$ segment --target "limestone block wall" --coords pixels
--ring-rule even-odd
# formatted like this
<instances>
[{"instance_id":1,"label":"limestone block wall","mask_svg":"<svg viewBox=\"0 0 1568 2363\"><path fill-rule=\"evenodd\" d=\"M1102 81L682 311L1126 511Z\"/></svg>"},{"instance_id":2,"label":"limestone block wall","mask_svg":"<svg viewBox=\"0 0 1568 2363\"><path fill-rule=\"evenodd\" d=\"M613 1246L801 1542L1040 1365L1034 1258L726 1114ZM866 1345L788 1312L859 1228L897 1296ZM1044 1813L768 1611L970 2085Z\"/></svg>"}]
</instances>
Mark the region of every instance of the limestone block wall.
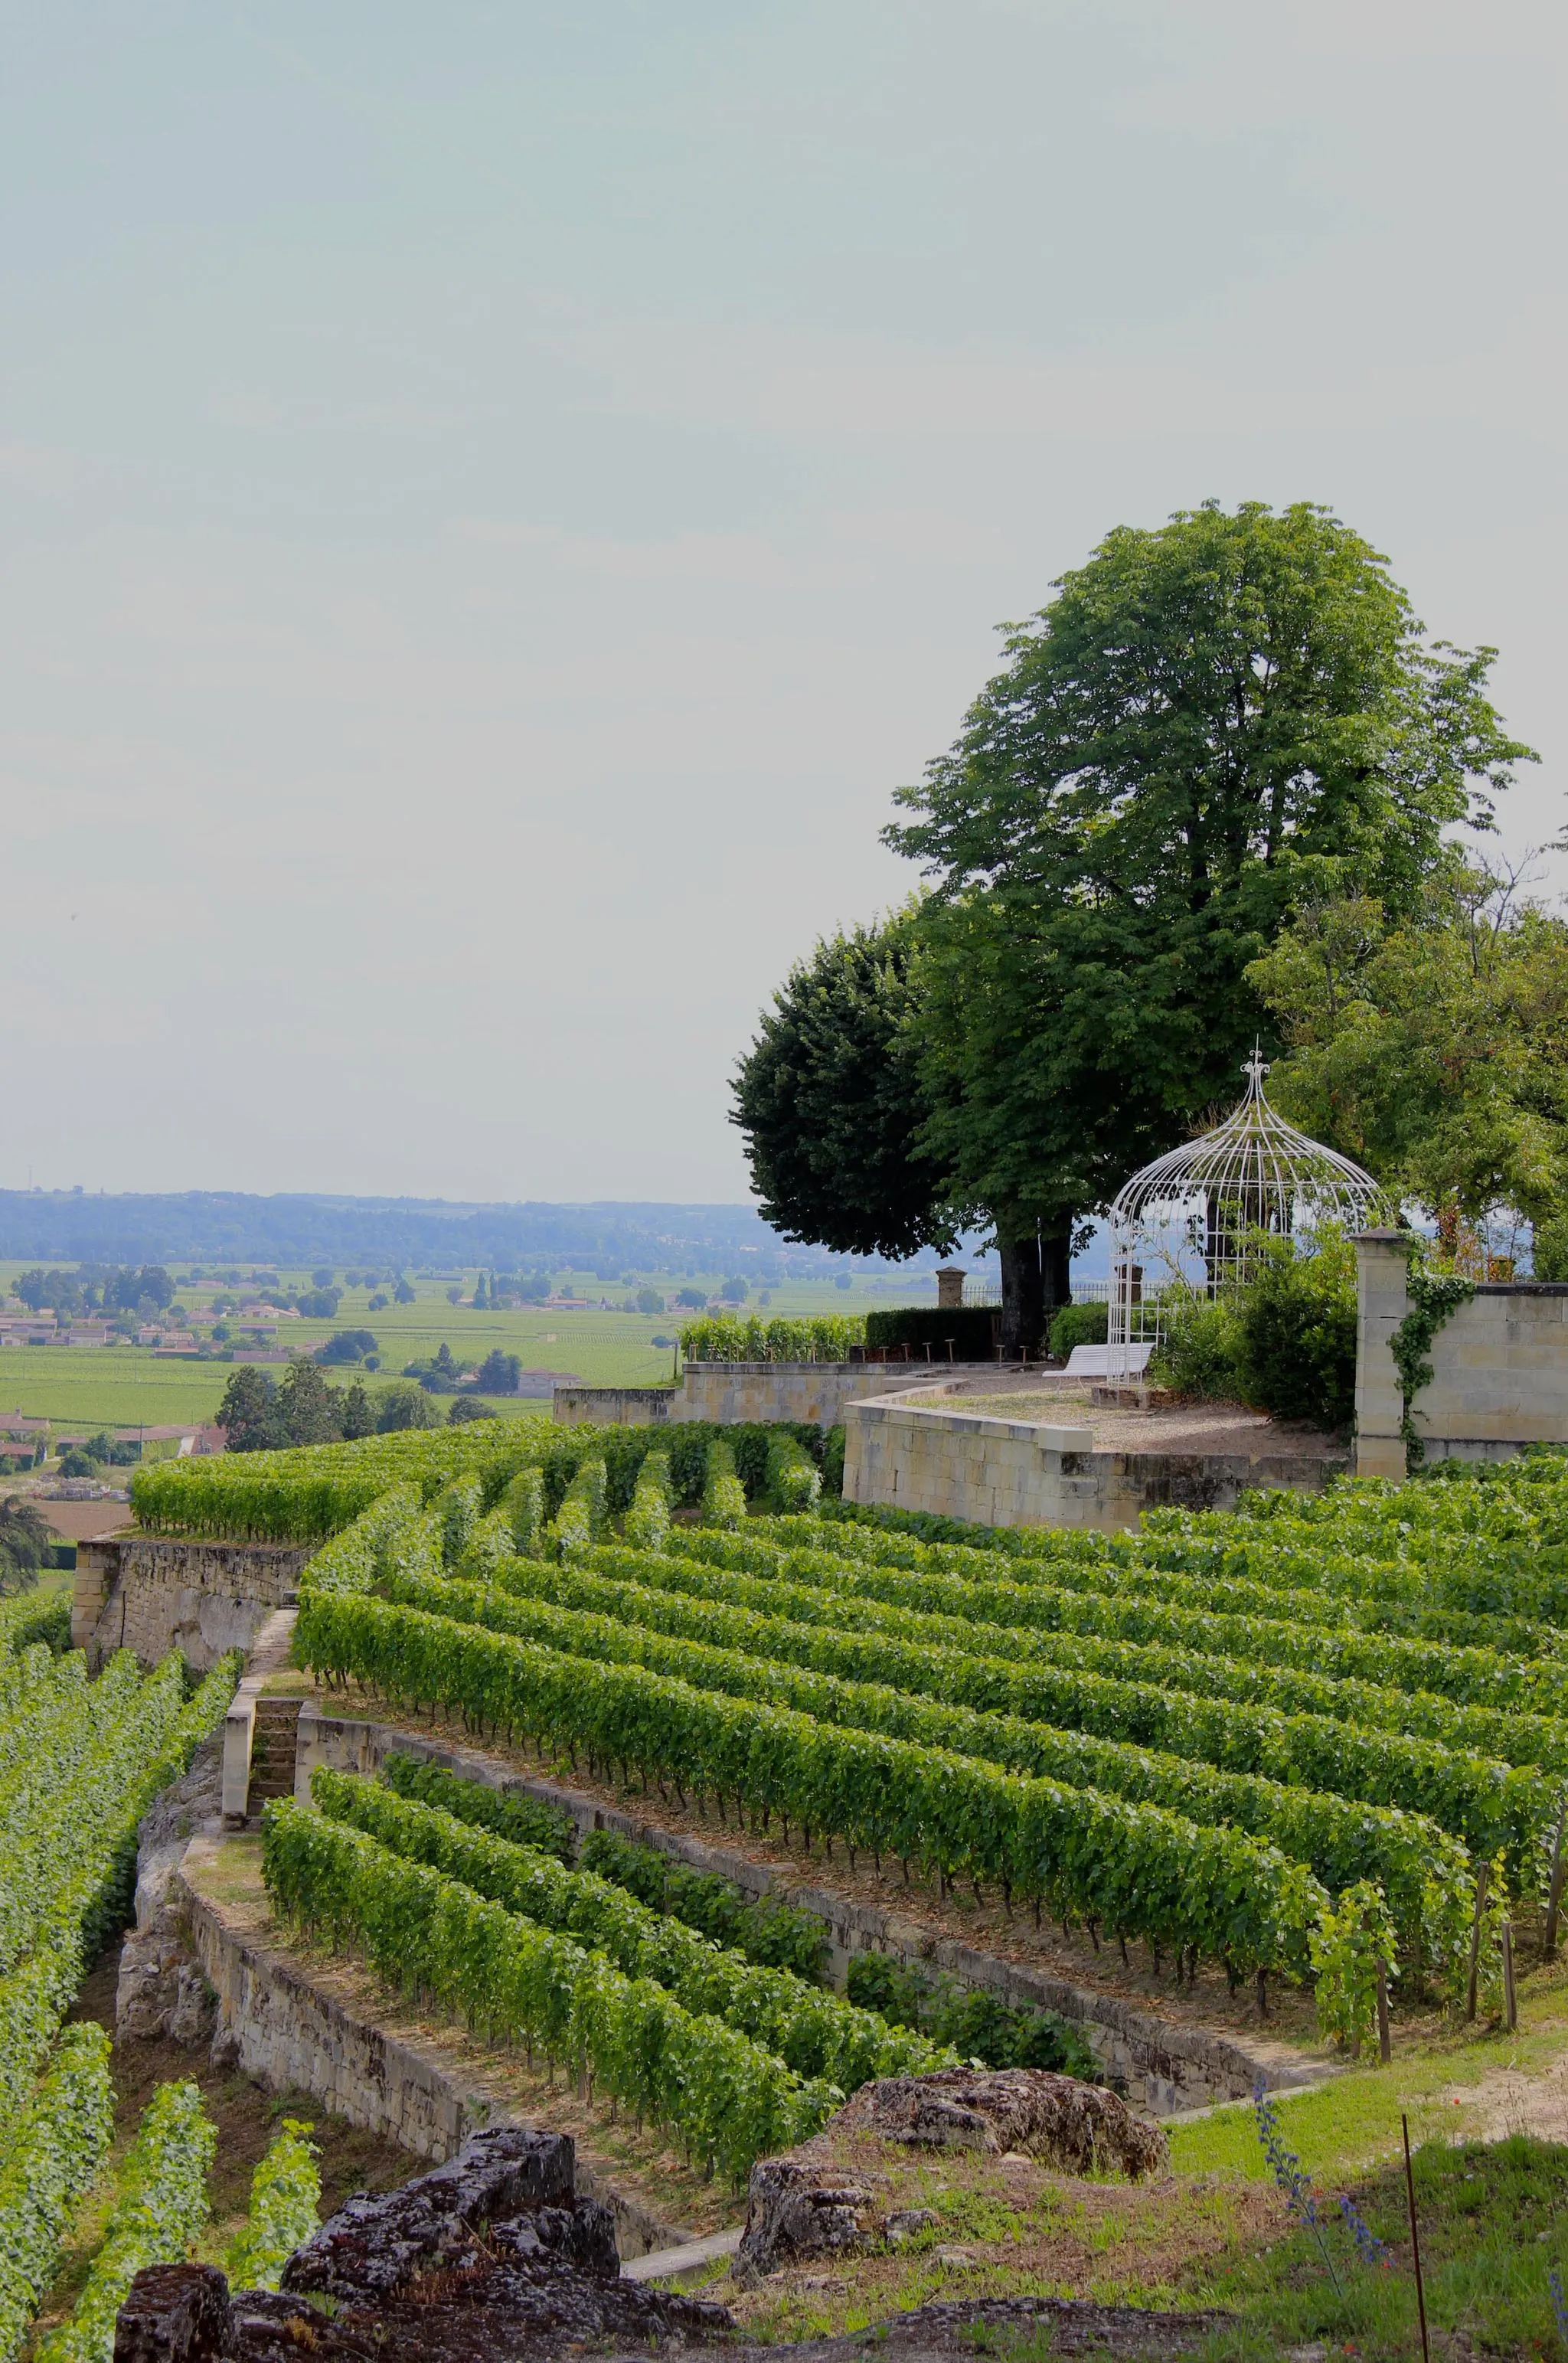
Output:
<instances>
[{"instance_id":1,"label":"limestone block wall","mask_svg":"<svg viewBox=\"0 0 1568 2363\"><path fill-rule=\"evenodd\" d=\"M834 1426L843 1420L845 1403L852 1399L908 1391L913 1372L911 1365L813 1362L687 1363L679 1388L620 1389L557 1386L553 1399L555 1421L563 1424L636 1424L645 1422L785 1423ZM997 1376L994 1364L944 1366L947 1376Z\"/></svg>"},{"instance_id":2,"label":"limestone block wall","mask_svg":"<svg viewBox=\"0 0 1568 2363\"><path fill-rule=\"evenodd\" d=\"M1568 1443L1568 1284L1485 1283L1440 1327L1426 1353L1434 1377L1412 1402L1412 1421L1429 1460L1507 1458L1527 1442ZM1375 1230L1358 1235L1357 1474L1402 1480L1406 1473L1401 1386L1388 1341L1412 1307L1408 1288L1407 1233Z\"/></svg>"},{"instance_id":3,"label":"limestone block wall","mask_svg":"<svg viewBox=\"0 0 1568 2363\"><path fill-rule=\"evenodd\" d=\"M856 1401L845 1407L845 1498L999 1525L1134 1529L1143 1510L1158 1506L1232 1508L1241 1491L1259 1485L1320 1491L1327 1476L1348 1469L1348 1458L1297 1455L1196 1455L1096 1451L1091 1429L1010 1421L946 1407L944 1386L882 1401Z\"/></svg>"},{"instance_id":4,"label":"limestone block wall","mask_svg":"<svg viewBox=\"0 0 1568 2363\"><path fill-rule=\"evenodd\" d=\"M129 1647L148 1665L155 1664L175 1645L182 1648L194 1670L205 1672L230 1648L248 1649L268 1615L296 1598L299 1575L316 1548L246 1544L156 1537L132 1532L79 1545L72 1600L72 1646L84 1649L94 1669L118 1647Z\"/></svg>"}]
</instances>

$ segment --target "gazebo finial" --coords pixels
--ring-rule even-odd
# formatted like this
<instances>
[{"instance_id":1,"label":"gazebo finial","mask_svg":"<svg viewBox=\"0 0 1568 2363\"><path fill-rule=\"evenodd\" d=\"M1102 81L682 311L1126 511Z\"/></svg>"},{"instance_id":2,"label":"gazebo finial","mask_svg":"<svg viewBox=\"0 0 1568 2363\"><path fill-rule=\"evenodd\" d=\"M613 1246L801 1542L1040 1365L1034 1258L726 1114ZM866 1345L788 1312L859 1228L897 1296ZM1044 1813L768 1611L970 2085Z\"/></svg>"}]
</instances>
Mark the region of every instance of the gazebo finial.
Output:
<instances>
[{"instance_id":1,"label":"gazebo finial","mask_svg":"<svg viewBox=\"0 0 1568 2363\"><path fill-rule=\"evenodd\" d=\"M1269 1071L1271 1062L1264 1061L1261 1057L1261 1040L1255 1037L1253 1053L1249 1060L1242 1062L1241 1071L1249 1078L1250 1091L1249 1095L1261 1098L1263 1094L1263 1079Z\"/></svg>"}]
</instances>

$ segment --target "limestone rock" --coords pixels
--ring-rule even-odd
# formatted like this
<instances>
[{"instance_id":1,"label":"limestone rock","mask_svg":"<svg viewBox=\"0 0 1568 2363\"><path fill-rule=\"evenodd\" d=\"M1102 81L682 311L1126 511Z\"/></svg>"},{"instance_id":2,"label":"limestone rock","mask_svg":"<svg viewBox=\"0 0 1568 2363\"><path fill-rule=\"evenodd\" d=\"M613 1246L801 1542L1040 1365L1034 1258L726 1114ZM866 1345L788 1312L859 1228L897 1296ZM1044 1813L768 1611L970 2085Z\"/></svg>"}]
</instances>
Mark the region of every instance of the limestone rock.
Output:
<instances>
[{"instance_id":1,"label":"limestone rock","mask_svg":"<svg viewBox=\"0 0 1568 2363\"><path fill-rule=\"evenodd\" d=\"M286 2264L282 2280L285 2291L321 2293L346 2306L367 2305L398 2293L417 2279L456 2269L471 2258L491 2226L509 2218L545 2212L552 2220L544 2230L536 2223L526 2235L531 2254L569 2253L575 2239L584 2253L602 2258L603 2234L596 2215L580 2235L567 2235L558 2218L591 2202L574 2201L575 2151L569 2136L498 2125L478 2133L446 2164L382 2196L351 2198ZM615 2256L612 2219L608 2252Z\"/></svg>"},{"instance_id":2,"label":"limestone rock","mask_svg":"<svg viewBox=\"0 0 1568 2363\"><path fill-rule=\"evenodd\" d=\"M194 1956L189 1928L170 1891L191 1836L221 1814L222 1731L203 1741L183 1778L160 1792L139 1825L135 1925L122 1947L116 2002L116 2039L121 2041L166 2037L193 2045L209 2039L213 2023L213 2001Z\"/></svg>"},{"instance_id":3,"label":"limestone rock","mask_svg":"<svg viewBox=\"0 0 1568 2363\"><path fill-rule=\"evenodd\" d=\"M153 2267L138 2273L116 2319L114 2352L115 2363L208 2363L224 2354L234 2324L224 2273L213 2266L182 2264Z\"/></svg>"},{"instance_id":4,"label":"limestone rock","mask_svg":"<svg viewBox=\"0 0 1568 2363\"><path fill-rule=\"evenodd\" d=\"M966 2147L998 2155L1019 2152L1071 2173L1118 2170L1134 2179L1164 2169L1168 2152L1161 2129L1136 2116L1119 2097L1105 2089L1046 2070L1029 2069L954 2069L925 2076L882 2079L861 2089L832 2122L832 2130L869 2132L886 2140L935 2147Z\"/></svg>"},{"instance_id":5,"label":"limestone rock","mask_svg":"<svg viewBox=\"0 0 1568 2363\"><path fill-rule=\"evenodd\" d=\"M839 2257L863 2245L875 2235L873 2194L858 2186L827 2180L809 2165L788 2157L759 2160L751 2170L746 2222L734 2270L740 2280L754 2278L801 2258Z\"/></svg>"}]
</instances>

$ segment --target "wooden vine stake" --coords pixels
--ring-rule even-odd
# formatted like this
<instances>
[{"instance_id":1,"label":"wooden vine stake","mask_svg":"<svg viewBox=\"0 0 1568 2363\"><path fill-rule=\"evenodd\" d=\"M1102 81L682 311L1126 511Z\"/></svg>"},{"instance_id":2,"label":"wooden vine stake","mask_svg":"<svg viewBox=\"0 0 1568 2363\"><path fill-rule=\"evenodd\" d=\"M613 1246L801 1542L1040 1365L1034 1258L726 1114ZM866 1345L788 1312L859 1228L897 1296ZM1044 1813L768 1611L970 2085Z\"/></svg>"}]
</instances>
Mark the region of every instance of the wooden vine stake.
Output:
<instances>
[{"instance_id":1,"label":"wooden vine stake","mask_svg":"<svg viewBox=\"0 0 1568 2363\"><path fill-rule=\"evenodd\" d=\"M1477 2013L1479 1959L1482 1928L1491 1865L1484 1859L1477 1872L1474 1907L1469 1953L1465 2016L1468 2021L1474 2022Z\"/></svg>"},{"instance_id":2,"label":"wooden vine stake","mask_svg":"<svg viewBox=\"0 0 1568 2363\"><path fill-rule=\"evenodd\" d=\"M1380 1958L1376 1966L1376 2014L1380 2062L1385 2065L1390 2064L1392 2052L1388 1994L1387 1964Z\"/></svg>"},{"instance_id":3,"label":"wooden vine stake","mask_svg":"<svg viewBox=\"0 0 1568 2363\"><path fill-rule=\"evenodd\" d=\"M1514 1969L1512 1923L1505 1921L1500 1929L1501 1939L1505 2007L1505 2025L1507 2031L1516 2032L1518 2025L1517 1998Z\"/></svg>"},{"instance_id":4,"label":"wooden vine stake","mask_svg":"<svg viewBox=\"0 0 1568 2363\"><path fill-rule=\"evenodd\" d=\"M1419 2247L1408 2132L1408 2114L1401 2115L1409 2223L1417 2293L1423 2363L1430 2363L1430 2349L1424 2302L1424 2288Z\"/></svg>"},{"instance_id":5,"label":"wooden vine stake","mask_svg":"<svg viewBox=\"0 0 1568 2363\"><path fill-rule=\"evenodd\" d=\"M1559 1916L1564 1875L1563 1846L1565 1826L1568 1822L1568 1795L1565 1795L1557 1821L1551 1859L1548 1902L1543 1941L1543 1958L1549 1961L1555 1957Z\"/></svg>"}]
</instances>

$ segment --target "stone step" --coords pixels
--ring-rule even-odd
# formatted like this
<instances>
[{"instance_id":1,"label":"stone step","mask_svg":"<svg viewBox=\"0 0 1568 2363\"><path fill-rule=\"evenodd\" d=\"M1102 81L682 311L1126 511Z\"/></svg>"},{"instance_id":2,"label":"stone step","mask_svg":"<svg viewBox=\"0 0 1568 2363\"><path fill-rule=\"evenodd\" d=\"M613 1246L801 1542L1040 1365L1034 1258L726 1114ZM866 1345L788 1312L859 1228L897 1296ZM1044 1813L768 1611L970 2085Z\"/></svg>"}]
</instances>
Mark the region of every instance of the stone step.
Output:
<instances>
[{"instance_id":1,"label":"stone step","mask_svg":"<svg viewBox=\"0 0 1568 2363\"><path fill-rule=\"evenodd\" d=\"M297 1698L262 1696L257 1700L253 1727L249 1781L246 1807L247 1820L256 1815L265 1802L293 1793L298 1727L302 1701Z\"/></svg>"}]
</instances>

